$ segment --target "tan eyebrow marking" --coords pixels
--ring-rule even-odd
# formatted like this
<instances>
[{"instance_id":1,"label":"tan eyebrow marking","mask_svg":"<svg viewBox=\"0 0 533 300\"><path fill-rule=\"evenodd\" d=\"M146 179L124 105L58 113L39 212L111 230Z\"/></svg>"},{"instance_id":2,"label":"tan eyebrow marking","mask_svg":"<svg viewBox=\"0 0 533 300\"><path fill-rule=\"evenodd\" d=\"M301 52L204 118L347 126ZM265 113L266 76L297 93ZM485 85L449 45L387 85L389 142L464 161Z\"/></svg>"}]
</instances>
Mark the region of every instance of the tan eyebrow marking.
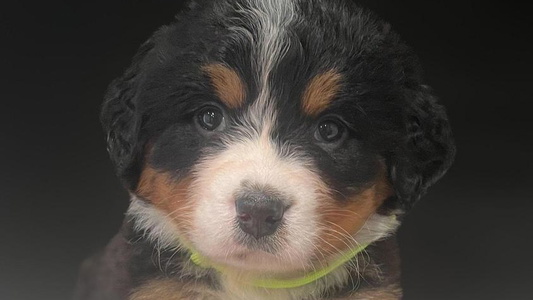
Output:
<instances>
[{"instance_id":1,"label":"tan eyebrow marking","mask_svg":"<svg viewBox=\"0 0 533 300\"><path fill-rule=\"evenodd\" d=\"M341 87L341 75L333 70L330 70L326 72L315 76L308 84L302 98L302 108L305 113L310 116L316 116L326 109L335 97L340 89Z\"/></svg>"},{"instance_id":2,"label":"tan eyebrow marking","mask_svg":"<svg viewBox=\"0 0 533 300\"><path fill-rule=\"evenodd\" d=\"M244 84L241 78L236 71L220 63L216 63L204 66L202 68L210 77L212 85L214 88L217 95L224 104L229 108L239 108L244 102L246 93Z\"/></svg>"}]
</instances>

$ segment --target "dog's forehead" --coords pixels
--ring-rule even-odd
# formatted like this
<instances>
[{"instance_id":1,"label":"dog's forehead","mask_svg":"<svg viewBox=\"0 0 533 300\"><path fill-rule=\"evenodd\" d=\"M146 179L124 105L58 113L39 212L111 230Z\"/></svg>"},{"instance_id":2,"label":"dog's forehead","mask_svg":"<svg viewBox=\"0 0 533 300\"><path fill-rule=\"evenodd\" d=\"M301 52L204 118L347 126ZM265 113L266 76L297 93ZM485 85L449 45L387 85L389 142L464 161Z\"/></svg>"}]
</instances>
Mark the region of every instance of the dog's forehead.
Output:
<instances>
[{"instance_id":1,"label":"dog's forehead","mask_svg":"<svg viewBox=\"0 0 533 300\"><path fill-rule=\"evenodd\" d=\"M278 107L291 106L296 108L305 115L311 117L315 117L319 115L327 109L331 103L337 96L342 87L342 75L334 69L321 72L312 77L302 86L294 85L287 90L283 90L283 85L279 86L274 82L270 83L265 89L271 89L268 91L261 91L257 94L250 94L250 86L253 82L249 82L232 67L221 63L211 63L202 67L209 78L213 89L218 98L224 105L230 109L237 109L241 108L247 104L260 100L264 101L260 105L266 106L270 103L275 103ZM292 98L290 94L294 94L297 89L297 96ZM261 97L268 99L257 99Z\"/></svg>"},{"instance_id":2,"label":"dog's forehead","mask_svg":"<svg viewBox=\"0 0 533 300\"><path fill-rule=\"evenodd\" d=\"M311 1L279 0L221 2L208 7L194 19L184 18L157 36L156 52L160 58L177 58L167 64L176 63L179 72L195 70L207 76L218 99L231 110L258 100L264 106L269 102L274 102L277 107L292 114L302 113L307 116L316 117L328 107L345 86L351 89L352 83L373 80L365 75L364 64L373 63L365 58L365 53L373 52L387 34L384 30L386 26L376 19L369 16L346 16L342 13L351 9L338 4L322 6ZM373 66L365 69L379 69Z\"/></svg>"},{"instance_id":3,"label":"dog's forehead","mask_svg":"<svg viewBox=\"0 0 533 300\"><path fill-rule=\"evenodd\" d=\"M387 43L395 43L395 38L384 22L364 12L352 13L360 10L354 7L342 7L353 3L334 4L322 6L313 1L275 0L247 1L220 1L215 5L208 4L202 11L182 15L177 22L161 29L153 38L154 49L148 52L143 72L147 73L143 80L139 98L151 109L157 110L164 106L176 107L176 116L214 99L230 110L237 110L257 102L257 107L274 108L280 116L280 120L295 119L299 121L318 118L334 106L335 113L352 115L357 110L363 110L359 95L365 94L367 99L384 99L383 95L400 80L409 76L403 76L402 61L389 58L404 56L404 48L386 47ZM238 8L231 5L239 2Z\"/></svg>"}]
</instances>

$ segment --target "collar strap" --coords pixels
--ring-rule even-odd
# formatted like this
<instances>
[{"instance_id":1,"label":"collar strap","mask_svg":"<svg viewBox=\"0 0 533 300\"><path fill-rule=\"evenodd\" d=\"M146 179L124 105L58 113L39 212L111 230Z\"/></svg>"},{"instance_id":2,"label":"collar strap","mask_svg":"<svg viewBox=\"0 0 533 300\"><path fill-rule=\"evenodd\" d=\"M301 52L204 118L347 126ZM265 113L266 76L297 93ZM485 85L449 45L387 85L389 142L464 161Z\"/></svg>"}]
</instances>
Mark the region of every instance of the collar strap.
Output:
<instances>
[{"instance_id":1,"label":"collar strap","mask_svg":"<svg viewBox=\"0 0 533 300\"><path fill-rule=\"evenodd\" d=\"M272 289L283 289L300 287L315 281L326 276L336 269L355 257L356 255L365 250L368 245L360 245L341 255L341 257L334 261L326 267L322 269L316 270L302 277L297 278L287 279L264 278L252 280L247 283L253 286L258 287ZM190 258L193 263L204 268L213 268L220 272L224 272L222 268L215 266L210 266L202 256L197 251L191 251L191 255Z\"/></svg>"}]
</instances>

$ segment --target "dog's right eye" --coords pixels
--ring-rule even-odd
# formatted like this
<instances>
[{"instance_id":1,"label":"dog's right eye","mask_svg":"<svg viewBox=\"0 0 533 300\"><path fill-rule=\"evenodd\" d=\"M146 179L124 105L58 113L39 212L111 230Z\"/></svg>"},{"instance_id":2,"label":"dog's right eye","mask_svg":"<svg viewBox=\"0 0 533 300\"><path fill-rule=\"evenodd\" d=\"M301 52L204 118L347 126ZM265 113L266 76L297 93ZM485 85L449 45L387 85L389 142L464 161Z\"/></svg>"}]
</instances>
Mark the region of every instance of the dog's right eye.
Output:
<instances>
[{"instance_id":1,"label":"dog's right eye","mask_svg":"<svg viewBox=\"0 0 533 300\"><path fill-rule=\"evenodd\" d=\"M316 140L322 143L336 143L340 141L345 138L346 138L347 134L346 129L342 122L338 118L329 117L319 123L317 127L314 135Z\"/></svg>"},{"instance_id":2,"label":"dog's right eye","mask_svg":"<svg viewBox=\"0 0 533 300\"><path fill-rule=\"evenodd\" d=\"M199 125L204 129L208 131L214 131L222 127L224 119L224 115L220 109L214 106L207 106L200 110L197 115L197 120Z\"/></svg>"}]
</instances>

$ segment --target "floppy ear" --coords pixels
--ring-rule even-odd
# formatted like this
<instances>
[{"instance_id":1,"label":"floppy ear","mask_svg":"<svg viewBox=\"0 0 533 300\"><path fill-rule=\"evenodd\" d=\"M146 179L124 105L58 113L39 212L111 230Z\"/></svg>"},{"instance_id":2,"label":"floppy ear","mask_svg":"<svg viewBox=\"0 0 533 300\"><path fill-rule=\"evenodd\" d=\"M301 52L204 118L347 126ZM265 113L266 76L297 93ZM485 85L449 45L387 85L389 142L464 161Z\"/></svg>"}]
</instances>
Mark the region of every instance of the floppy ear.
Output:
<instances>
[{"instance_id":1,"label":"floppy ear","mask_svg":"<svg viewBox=\"0 0 533 300\"><path fill-rule=\"evenodd\" d=\"M145 55L152 49L153 45L149 40L140 47L137 53L133 59L133 63L122 76L114 80L109 86L105 96L100 117L103 128L106 135L108 152L113 163L117 174L127 188L131 190L136 186L142 162L142 145L139 139L139 134L143 119L142 114L139 108L138 98L139 82L141 81L140 66Z\"/></svg>"},{"instance_id":2,"label":"floppy ear","mask_svg":"<svg viewBox=\"0 0 533 300\"><path fill-rule=\"evenodd\" d=\"M449 124L444 107L437 103L436 98L432 95L429 86L419 86L418 90L410 90L406 93L407 113L403 116L405 125L403 138L389 163L389 175L401 205L404 209L408 209L426 192L427 188L443 176L450 166L455 156L455 146Z\"/></svg>"}]
</instances>

